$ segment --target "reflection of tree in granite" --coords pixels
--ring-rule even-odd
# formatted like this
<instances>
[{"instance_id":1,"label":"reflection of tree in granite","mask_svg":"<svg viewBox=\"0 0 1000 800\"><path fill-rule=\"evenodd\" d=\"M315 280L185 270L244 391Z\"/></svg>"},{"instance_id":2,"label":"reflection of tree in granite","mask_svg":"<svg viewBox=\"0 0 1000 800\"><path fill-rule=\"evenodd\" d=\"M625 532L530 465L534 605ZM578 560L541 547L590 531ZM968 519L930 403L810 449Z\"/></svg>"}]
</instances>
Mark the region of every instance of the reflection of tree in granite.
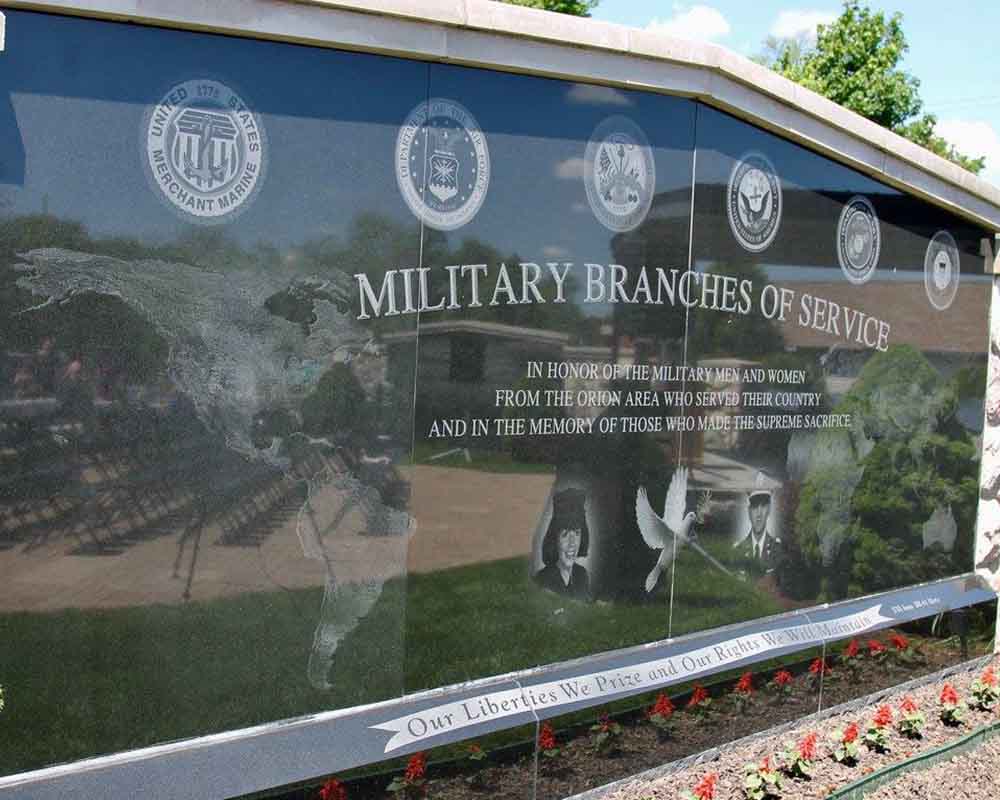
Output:
<instances>
[{"instance_id":1,"label":"reflection of tree in granite","mask_svg":"<svg viewBox=\"0 0 1000 800\"><path fill-rule=\"evenodd\" d=\"M648 487L650 504L655 507L665 504L667 484L665 478L672 475L673 464L669 464L659 443L649 434L630 433L600 434L596 432L589 436L556 437L555 449L558 455L557 482L571 475L580 476L594 487L590 501L599 512L604 523L599 533L592 532L590 545L592 566L590 584L592 595L602 599L648 601L650 596L643 588L643 582L660 556L646 545L636 518L636 499L640 486ZM647 410L637 407L608 409L603 415L622 417L642 415ZM626 392L633 384L617 381L610 388Z\"/></svg>"},{"instance_id":2,"label":"reflection of tree in granite","mask_svg":"<svg viewBox=\"0 0 1000 800\"><path fill-rule=\"evenodd\" d=\"M294 408L303 390L302 375L290 376L287 365L294 359L330 363L336 356L363 351L370 337L346 312L351 287L348 275L335 271L329 280L307 279L289 281L266 270L236 270L224 274L184 264L153 260L126 261L94 254L53 248L32 250L22 256L17 284L42 300L20 312L26 316L85 292L117 297L148 322L169 346L168 372L175 385L190 399L200 420L209 429L223 435L228 446L247 459L269 463L309 482L311 501L317 481L335 487L345 509L360 507L372 519L382 519L388 532L405 533L411 525L406 511L381 511L382 499L378 489L366 485L342 461L335 470L328 463L319 473L294 474L301 461L290 456L288 424L274 421L273 409ZM309 532L307 525L298 525L304 556L323 560L327 568L327 586L315 643L316 653L310 664L310 679L324 685L314 674L329 660L339 641L368 612L381 590L382 580L359 580L337 585L333 560L327 556L322 537L333 528ZM305 389L313 388L321 377L306 378ZM277 431L285 435L262 435L262 426ZM308 314L298 314L307 304Z\"/></svg>"},{"instance_id":3,"label":"reflection of tree in granite","mask_svg":"<svg viewBox=\"0 0 1000 800\"><path fill-rule=\"evenodd\" d=\"M854 386L835 411L852 414L854 425L851 429L829 429L818 432L796 517L804 558L819 575L823 595L835 597L880 590L945 576L961 570L971 556L969 535L960 535L951 554L944 551L940 541L924 546L925 525L953 508L959 532L973 529L976 466L972 439L956 419L957 399L954 383L945 382L920 353L909 346L896 346L869 359Z\"/></svg>"}]
</instances>

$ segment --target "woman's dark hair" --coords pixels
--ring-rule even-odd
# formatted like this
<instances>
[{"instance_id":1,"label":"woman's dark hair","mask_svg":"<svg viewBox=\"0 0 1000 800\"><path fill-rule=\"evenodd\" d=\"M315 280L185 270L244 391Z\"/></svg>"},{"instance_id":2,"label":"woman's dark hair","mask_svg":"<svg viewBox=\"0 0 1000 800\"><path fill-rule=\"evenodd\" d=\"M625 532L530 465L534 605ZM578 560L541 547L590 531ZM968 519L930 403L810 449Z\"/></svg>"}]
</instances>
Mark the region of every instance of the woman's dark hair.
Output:
<instances>
[{"instance_id":1,"label":"woman's dark hair","mask_svg":"<svg viewBox=\"0 0 1000 800\"><path fill-rule=\"evenodd\" d=\"M559 556L558 539L561 532L567 530L580 530L580 544L577 557L586 557L589 544L589 532L586 520L585 505L585 492L577 489L567 489L553 494L553 513L542 543L542 560L545 567L557 563Z\"/></svg>"}]
</instances>

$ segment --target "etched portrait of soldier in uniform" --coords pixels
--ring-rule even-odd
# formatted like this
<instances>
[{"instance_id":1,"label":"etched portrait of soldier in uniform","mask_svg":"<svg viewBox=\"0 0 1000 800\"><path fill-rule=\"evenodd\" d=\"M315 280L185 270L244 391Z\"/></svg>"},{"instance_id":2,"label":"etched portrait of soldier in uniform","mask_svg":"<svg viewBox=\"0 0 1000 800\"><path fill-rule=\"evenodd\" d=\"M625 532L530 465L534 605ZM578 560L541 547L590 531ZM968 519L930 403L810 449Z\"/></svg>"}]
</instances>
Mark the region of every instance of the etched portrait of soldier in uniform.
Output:
<instances>
[{"instance_id":1,"label":"etched portrait of soldier in uniform","mask_svg":"<svg viewBox=\"0 0 1000 800\"><path fill-rule=\"evenodd\" d=\"M747 578L754 581L777 570L781 556L781 541L774 529L773 500L772 492L767 486L767 480L762 473L758 473L753 487L747 496L747 512L749 519L749 526L733 546Z\"/></svg>"}]
</instances>

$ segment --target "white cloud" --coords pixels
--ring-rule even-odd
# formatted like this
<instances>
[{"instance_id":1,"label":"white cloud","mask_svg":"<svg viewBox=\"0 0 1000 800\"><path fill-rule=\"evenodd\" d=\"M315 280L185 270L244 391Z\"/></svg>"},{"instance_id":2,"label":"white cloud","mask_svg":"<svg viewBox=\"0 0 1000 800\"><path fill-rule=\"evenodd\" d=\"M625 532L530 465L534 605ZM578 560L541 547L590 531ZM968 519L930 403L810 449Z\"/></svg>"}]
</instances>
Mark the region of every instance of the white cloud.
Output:
<instances>
[{"instance_id":1,"label":"white cloud","mask_svg":"<svg viewBox=\"0 0 1000 800\"><path fill-rule=\"evenodd\" d=\"M731 26L721 12L711 6L703 5L695 5L688 8L675 3L672 16L666 20L653 19L647 26L647 30L686 39L712 41L726 37L731 31Z\"/></svg>"},{"instance_id":2,"label":"white cloud","mask_svg":"<svg viewBox=\"0 0 1000 800\"><path fill-rule=\"evenodd\" d=\"M545 245L542 249L543 256L548 259L562 259L566 258L570 255L570 251L566 248L558 245Z\"/></svg>"},{"instance_id":3,"label":"white cloud","mask_svg":"<svg viewBox=\"0 0 1000 800\"><path fill-rule=\"evenodd\" d=\"M981 156L986 156L986 167L980 176L1000 187L1000 134L990 123L983 121L949 119L940 121L935 128L935 132L957 148L960 153L973 158Z\"/></svg>"},{"instance_id":4,"label":"white cloud","mask_svg":"<svg viewBox=\"0 0 1000 800\"><path fill-rule=\"evenodd\" d=\"M555 177L562 179L579 179L583 177L585 168L585 160L581 157L573 157L557 163L554 170Z\"/></svg>"},{"instance_id":5,"label":"white cloud","mask_svg":"<svg viewBox=\"0 0 1000 800\"><path fill-rule=\"evenodd\" d=\"M577 84L568 91L567 98L570 103L590 105L629 106L634 104L632 100L620 91L613 88L587 84Z\"/></svg>"},{"instance_id":6,"label":"white cloud","mask_svg":"<svg viewBox=\"0 0 1000 800\"><path fill-rule=\"evenodd\" d=\"M778 38L797 39L801 37L805 39L810 43L814 43L816 38L816 29L818 25L832 23L836 18L836 14L831 12L803 9L793 9L780 12L771 27L769 33Z\"/></svg>"}]
</instances>

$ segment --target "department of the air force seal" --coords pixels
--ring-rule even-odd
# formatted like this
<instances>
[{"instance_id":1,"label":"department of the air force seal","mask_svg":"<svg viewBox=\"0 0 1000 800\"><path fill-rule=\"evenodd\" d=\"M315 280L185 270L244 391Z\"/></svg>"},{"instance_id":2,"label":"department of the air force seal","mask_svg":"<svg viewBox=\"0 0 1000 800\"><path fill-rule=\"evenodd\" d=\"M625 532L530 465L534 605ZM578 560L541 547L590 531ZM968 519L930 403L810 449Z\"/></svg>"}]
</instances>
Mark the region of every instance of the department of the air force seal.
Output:
<instances>
[{"instance_id":1,"label":"department of the air force seal","mask_svg":"<svg viewBox=\"0 0 1000 800\"><path fill-rule=\"evenodd\" d=\"M782 196L780 180L773 165L767 157L758 152L748 152L743 155L734 166L729 179L727 195L727 212L731 230L742 248L754 253L763 251L773 242L780 224L782 211Z\"/></svg>"},{"instance_id":2,"label":"department of the air force seal","mask_svg":"<svg viewBox=\"0 0 1000 800\"><path fill-rule=\"evenodd\" d=\"M949 232L941 230L934 235L927 248L924 261L924 280L927 297L934 308L942 312L950 307L957 293L960 279L960 259L958 247L953 237Z\"/></svg>"},{"instance_id":3,"label":"department of the air force seal","mask_svg":"<svg viewBox=\"0 0 1000 800\"><path fill-rule=\"evenodd\" d=\"M420 104L409 113L398 134L395 153L397 182L403 197L412 212L429 226L441 230L453 230L466 224L475 216L485 200L490 178L490 159L485 135L470 112L456 101L444 98L433 98Z\"/></svg>"},{"instance_id":4,"label":"department of the air force seal","mask_svg":"<svg viewBox=\"0 0 1000 800\"><path fill-rule=\"evenodd\" d=\"M208 224L222 222L245 210L260 188L265 166L266 139L259 117L251 111L240 95L223 83L212 79L193 79L174 85L145 116L143 130L145 159L151 181L165 200L190 221Z\"/></svg>"},{"instance_id":5,"label":"department of the air force seal","mask_svg":"<svg viewBox=\"0 0 1000 800\"><path fill-rule=\"evenodd\" d=\"M591 209L602 225L615 232L629 231L640 225L649 211L655 188L655 166L651 149L642 130L629 118L616 114L604 120L595 128L586 147L584 177L586 192Z\"/></svg>"},{"instance_id":6,"label":"department of the air force seal","mask_svg":"<svg viewBox=\"0 0 1000 800\"><path fill-rule=\"evenodd\" d=\"M881 238L879 222L873 204L865 197L856 194L845 205L840 216L837 232L837 245L838 259L844 275L851 283L859 285L867 282L872 276L876 268L880 252Z\"/></svg>"}]
</instances>

